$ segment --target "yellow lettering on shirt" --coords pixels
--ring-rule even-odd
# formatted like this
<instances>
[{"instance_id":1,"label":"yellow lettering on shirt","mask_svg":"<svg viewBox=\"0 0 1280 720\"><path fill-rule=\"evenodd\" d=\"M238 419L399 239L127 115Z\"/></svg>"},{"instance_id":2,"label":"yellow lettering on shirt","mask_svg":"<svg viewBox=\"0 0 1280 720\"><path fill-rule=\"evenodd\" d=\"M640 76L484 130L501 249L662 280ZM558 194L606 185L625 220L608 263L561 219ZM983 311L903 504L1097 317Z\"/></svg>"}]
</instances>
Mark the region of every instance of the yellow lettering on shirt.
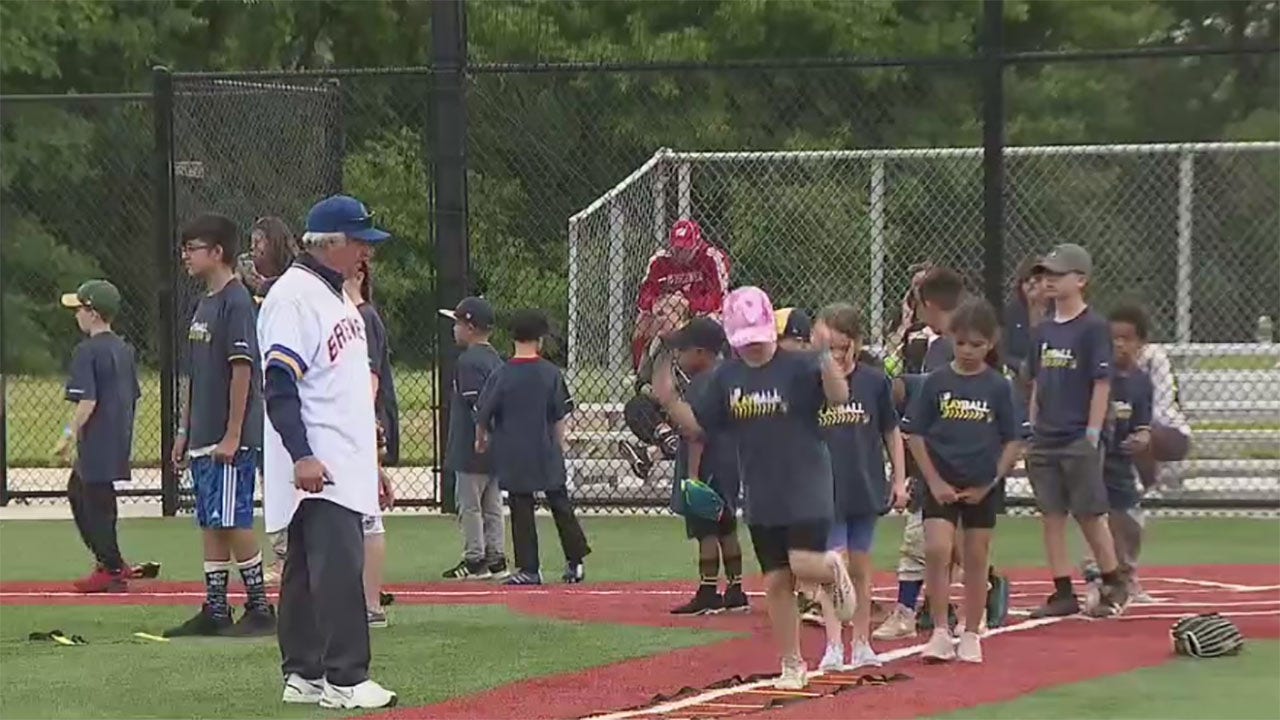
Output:
<instances>
[{"instance_id":1,"label":"yellow lettering on shirt","mask_svg":"<svg viewBox=\"0 0 1280 720\"><path fill-rule=\"evenodd\" d=\"M989 423L994 422L994 413L986 400L977 400L955 397L950 391L940 394L939 401L939 419L948 420Z\"/></svg>"},{"instance_id":2,"label":"yellow lettering on shirt","mask_svg":"<svg viewBox=\"0 0 1280 720\"><path fill-rule=\"evenodd\" d=\"M730 412L733 418L742 420L786 414L787 404L778 391L773 389L760 391L745 392L740 388L734 388L730 390L729 399Z\"/></svg>"},{"instance_id":3,"label":"yellow lettering on shirt","mask_svg":"<svg viewBox=\"0 0 1280 720\"><path fill-rule=\"evenodd\" d=\"M861 403L856 401L852 401L847 403L835 406L827 406L819 414L819 425L823 428L844 425L864 425L869 422L869 418Z\"/></svg>"}]
</instances>

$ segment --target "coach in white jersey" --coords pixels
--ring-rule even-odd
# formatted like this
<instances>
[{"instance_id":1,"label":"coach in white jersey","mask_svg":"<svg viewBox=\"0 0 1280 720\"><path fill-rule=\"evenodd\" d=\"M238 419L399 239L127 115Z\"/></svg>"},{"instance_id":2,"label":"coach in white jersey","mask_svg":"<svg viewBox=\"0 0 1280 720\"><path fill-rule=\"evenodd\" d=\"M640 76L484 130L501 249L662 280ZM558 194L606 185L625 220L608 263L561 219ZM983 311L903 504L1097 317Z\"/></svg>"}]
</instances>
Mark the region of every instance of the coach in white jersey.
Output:
<instances>
[{"instance_id":1,"label":"coach in white jersey","mask_svg":"<svg viewBox=\"0 0 1280 720\"><path fill-rule=\"evenodd\" d=\"M358 309L343 291L343 283L389 235L373 226L371 213L355 198L339 195L320 201L310 210L302 243L304 251L272 287L260 310L258 330L265 371L264 393L269 421L264 432L264 505L267 532L288 529L288 548L280 591L278 633L284 679L283 700L288 703L312 703L328 708L379 708L395 705L396 695L369 679L370 644L362 582L363 562L362 516L378 514L378 465L374 401L369 389L369 363L364 324Z\"/></svg>"}]
</instances>

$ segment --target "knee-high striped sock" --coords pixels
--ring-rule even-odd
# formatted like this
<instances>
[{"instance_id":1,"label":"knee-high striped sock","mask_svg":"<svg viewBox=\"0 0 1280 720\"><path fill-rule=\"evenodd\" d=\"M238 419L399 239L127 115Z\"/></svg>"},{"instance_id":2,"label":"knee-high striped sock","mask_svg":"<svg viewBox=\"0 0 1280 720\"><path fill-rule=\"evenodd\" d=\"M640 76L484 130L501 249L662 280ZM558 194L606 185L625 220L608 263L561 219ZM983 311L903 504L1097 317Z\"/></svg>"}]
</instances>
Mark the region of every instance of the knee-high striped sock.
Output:
<instances>
[{"instance_id":1,"label":"knee-high striped sock","mask_svg":"<svg viewBox=\"0 0 1280 720\"><path fill-rule=\"evenodd\" d=\"M252 558L238 563L241 576L246 589L247 598L246 607L255 610L265 610L269 605L266 593L263 569L262 553L260 552Z\"/></svg>"},{"instance_id":2,"label":"knee-high striped sock","mask_svg":"<svg viewBox=\"0 0 1280 720\"><path fill-rule=\"evenodd\" d=\"M206 604L210 613L218 617L226 617L230 615L230 609L227 597L227 591L231 561L204 561L204 569L206 592Z\"/></svg>"}]
</instances>

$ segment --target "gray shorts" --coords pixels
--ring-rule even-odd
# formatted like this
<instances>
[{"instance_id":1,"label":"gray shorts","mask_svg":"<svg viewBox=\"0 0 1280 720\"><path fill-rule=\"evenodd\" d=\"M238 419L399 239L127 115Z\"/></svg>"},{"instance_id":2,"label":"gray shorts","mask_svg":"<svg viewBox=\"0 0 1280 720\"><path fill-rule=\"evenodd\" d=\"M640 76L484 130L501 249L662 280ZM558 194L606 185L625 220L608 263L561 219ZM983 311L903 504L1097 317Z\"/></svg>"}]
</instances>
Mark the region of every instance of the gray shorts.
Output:
<instances>
[{"instance_id":1,"label":"gray shorts","mask_svg":"<svg viewBox=\"0 0 1280 720\"><path fill-rule=\"evenodd\" d=\"M1109 503L1103 478L1103 453L1101 448L1093 446L1085 437L1059 447L1044 447L1033 442L1026 459L1027 472L1039 510L1046 515L1064 515L1070 513L1078 518L1105 515L1109 510Z\"/></svg>"}]
</instances>

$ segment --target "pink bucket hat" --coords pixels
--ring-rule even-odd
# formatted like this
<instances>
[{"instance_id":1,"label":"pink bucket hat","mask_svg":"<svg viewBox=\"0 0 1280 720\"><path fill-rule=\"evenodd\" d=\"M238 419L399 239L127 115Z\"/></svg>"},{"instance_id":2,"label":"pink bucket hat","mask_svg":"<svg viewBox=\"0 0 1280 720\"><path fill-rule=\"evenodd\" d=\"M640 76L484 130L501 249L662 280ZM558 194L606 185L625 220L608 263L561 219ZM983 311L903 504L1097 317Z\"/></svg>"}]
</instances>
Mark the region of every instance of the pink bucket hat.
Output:
<instances>
[{"instance_id":1,"label":"pink bucket hat","mask_svg":"<svg viewBox=\"0 0 1280 720\"><path fill-rule=\"evenodd\" d=\"M726 297L723 308L723 325L731 347L738 348L755 343L776 342L777 338L773 307L769 297L763 290L754 286L744 286L734 290Z\"/></svg>"}]
</instances>

